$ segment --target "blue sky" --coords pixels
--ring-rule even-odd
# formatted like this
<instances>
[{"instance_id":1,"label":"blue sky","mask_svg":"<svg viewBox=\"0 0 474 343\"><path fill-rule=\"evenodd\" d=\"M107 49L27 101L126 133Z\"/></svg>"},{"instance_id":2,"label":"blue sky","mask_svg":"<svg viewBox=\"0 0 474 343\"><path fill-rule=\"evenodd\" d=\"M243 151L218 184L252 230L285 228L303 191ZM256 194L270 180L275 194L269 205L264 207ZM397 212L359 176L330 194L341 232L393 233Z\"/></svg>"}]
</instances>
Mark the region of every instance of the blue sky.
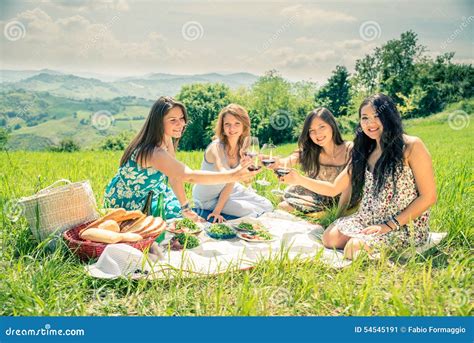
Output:
<instances>
[{"instance_id":1,"label":"blue sky","mask_svg":"<svg viewBox=\"0 0 474 343\"><path fill-rule=\"evenodd\" d=\"M429 54L435 55L454 50L457 62L472 63L474 57L473 50L474 13L472 1L302 1L129 1L125 0L105 1L78 0L72 1L9 1L2 1L0 6L1 46L1 69L33 69L48 68L72 72L85 72L124 76L156 72L186 74L213 72L248 72L260 74L269 69L276 69L291 80L309 80L323 82L338 63L352 70L356 59L371 51L374 47L398 36L403 32L411 29L418 33L420 42L428 47Z\"/></svg>"}]
</instances>

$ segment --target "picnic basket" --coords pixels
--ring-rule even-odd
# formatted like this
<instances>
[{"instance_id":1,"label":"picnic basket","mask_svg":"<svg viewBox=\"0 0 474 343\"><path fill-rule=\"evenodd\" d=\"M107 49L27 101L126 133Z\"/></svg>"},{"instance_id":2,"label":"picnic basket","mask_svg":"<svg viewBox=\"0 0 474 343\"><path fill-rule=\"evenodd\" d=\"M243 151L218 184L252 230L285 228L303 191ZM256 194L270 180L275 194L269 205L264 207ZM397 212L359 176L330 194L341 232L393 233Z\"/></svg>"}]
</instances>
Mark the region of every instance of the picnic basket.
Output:
<instances>
[{"instance_id":1,"label":"picnic basket","mask_svg":"<svg viewBox=\"0 0 474 343\"><path fill-rule=\"evenodd\" d=\"M24 213L33 234L37 240L42 241L48 238L52 237L52 248L55 244L55 238L68 229L83 223L92 221L98 217L96 201L89 181L74 182L64 179L55 182L51 185L41 190L32 196L21 198L18 203L24 207ZM66 184L59 186L62 183Z\"/></svg>"},{"instance_id":2,"label":"picnic basket","mask_svg":"<svg viewBox=\"0 0 474 343\"><path fill-rule=\"evenodd\" d=\"M100 256L108 244L90 241L81 239L79 236L81 229L87 226L90 222L87 222L75 227L70 229L63 233L63 237L70 250L78 256L81 260L86 261L100 257ZM127 244L133 247L142 251L151 246L155 240L161 233L160 231L158 234L151 236L139 241L135 242L125 242L120 244Z\"/></svg>"}]
</instances>

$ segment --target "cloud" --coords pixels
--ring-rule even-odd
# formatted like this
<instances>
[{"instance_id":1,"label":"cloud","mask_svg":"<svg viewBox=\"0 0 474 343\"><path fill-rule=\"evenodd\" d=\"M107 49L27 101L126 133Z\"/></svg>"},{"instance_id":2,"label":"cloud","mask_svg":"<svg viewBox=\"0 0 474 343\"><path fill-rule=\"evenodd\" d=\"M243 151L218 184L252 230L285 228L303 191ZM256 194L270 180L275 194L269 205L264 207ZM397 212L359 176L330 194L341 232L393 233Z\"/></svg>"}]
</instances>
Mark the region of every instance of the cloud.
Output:
<instances>
[{"instance_id":1,"label":"cloud","mask_svg":"<svg viewBox=\"0 0 474 343\"><path fill-rule=\"evenodd\" d=\"M106 9L104 10L129 11L129 3L125 0L69 0L57 1L45 0L41 0L40 2L51 6L56 8L67 9L72 9L81 12L95 10L99 10Z\"/></svg>"},{"instance_id":2,"label":"cloud","mask_svg":"<svg viewBox=\"0 0 474 343\"><path fill-rule=\"evenodd\" d=\"M302 53L290 47L282 47L277 49L268 50L264 53L262 57L264 60L272 62L280 68L299 69L309 67L313 67L316 63L325 62L329 61L337 56L335 51L330 49L311 53Z\"/></svg>"},{"instance_id":3,"label":"cloud","mask_svg":"<svg viewBox=\"0 0 474 343\"><path fill-rule=\"evenodd\" d=\"M290 6L281 10L280 14L287 17L294 18L296 17L298 22L302 23L304 25L312 25L323 22L323 23L338 22L352 22L356 21L356 18L350 15L341 12L326 10L319 8L311 6L304 6L299 4L297 5Z\"/></svg>"},{"instance_id":4,"label":"cloud","mask_svg":"<svg viewBox=\"0 0 474 343\"><path fill-rule=\"evenodd\" d=\"M183 49L179 50L169 47L167 40L160 32L150 32L141 39L131 41L123 41L114 35L113 28L121 24L121 15L116 15L105 23L95 23L81 15L76 14L69 17L59 18L55 20L39 7L19 13L16 17L11 19L21 22L26 29L25 39L10 42L3 34L0 42L6 47L2 58L4 63L30 66L35 64L39 67L73 67L78 65L82 68L102 69L114 66L122 69L126 66L135 69L149 69L162 62L171 61L180 62L190 54ZM0 23L5 24L11 20Z\"/></svg>"},{"instance_id":5,"label":"cloud","mask_svg":"<svg viewBox=\"0 0 474 343\"><path fill-rule=\"evenodd\" d=\"M367 45L367 44L368 43L358 39L355 39L351 40L345 40L341 42L337 42L336 45L338 47L343 49L352 50L357 50Z\"/></svg>"}]
</instances>

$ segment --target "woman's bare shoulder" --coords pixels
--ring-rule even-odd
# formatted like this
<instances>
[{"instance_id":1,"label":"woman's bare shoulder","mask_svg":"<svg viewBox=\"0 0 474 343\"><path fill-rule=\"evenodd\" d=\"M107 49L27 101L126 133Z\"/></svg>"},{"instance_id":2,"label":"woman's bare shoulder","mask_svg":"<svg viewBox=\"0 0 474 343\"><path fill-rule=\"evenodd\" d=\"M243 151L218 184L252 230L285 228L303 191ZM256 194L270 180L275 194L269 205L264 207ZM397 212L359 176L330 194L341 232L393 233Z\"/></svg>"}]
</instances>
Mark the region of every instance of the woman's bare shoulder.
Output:
<instances>
[{"instance_id":1,"label":"woman's bare shoulder","mask_svg":"<svg viewBox=\"0 0 474 343\"><path fill-rule=\"evenodd\" d=\"M420 138L416 136L412 136L404 134L403 137L405 145L404 154L405 156L405 160L409 160L412 156L413 157L414 152L416 154L420 149L425 150L426 150L426 148L423 142Z\"/></svg>"}]
</instances>

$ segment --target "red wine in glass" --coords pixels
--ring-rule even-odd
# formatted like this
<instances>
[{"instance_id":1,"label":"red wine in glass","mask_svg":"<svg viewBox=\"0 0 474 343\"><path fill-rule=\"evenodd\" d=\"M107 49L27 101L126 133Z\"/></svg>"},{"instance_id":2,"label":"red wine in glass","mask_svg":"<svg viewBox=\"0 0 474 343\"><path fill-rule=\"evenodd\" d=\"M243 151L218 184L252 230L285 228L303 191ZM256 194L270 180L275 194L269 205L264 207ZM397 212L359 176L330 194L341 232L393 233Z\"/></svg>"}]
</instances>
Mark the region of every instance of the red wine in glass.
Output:
<instances>
[{"instance_id":1,"label":"red wine in glass","mask_svg":"<svg viewBox=\"0 0 474 343\"><path fill-rule=\"evenodd\" d=\"M262 162L265 167L269 167L271 164L275 163L275 160L273 159L263 159Z\"/></svg>"},{"instance_id":2,"label":"red wine in glass","mask_svg":"<svg viewBox=\"0 0 474 343\"><path fill-rule=\"evenodd\" d=\"M275 171L276 173L279 177L284 176L290 173L290 169L286 168L277 168Z\"/></svg>"},{"instance_id":3,"label":"red wine in glass","mask_svg":"<svg viewBox=\"0 0 474 343\"><path fill-rule=\"evenodd\" d=\"M260 169L261 167L262 166L258 166L252 165L248 167L248 170L251 171L255 171Z\"/></svg>"}]
</instances>

